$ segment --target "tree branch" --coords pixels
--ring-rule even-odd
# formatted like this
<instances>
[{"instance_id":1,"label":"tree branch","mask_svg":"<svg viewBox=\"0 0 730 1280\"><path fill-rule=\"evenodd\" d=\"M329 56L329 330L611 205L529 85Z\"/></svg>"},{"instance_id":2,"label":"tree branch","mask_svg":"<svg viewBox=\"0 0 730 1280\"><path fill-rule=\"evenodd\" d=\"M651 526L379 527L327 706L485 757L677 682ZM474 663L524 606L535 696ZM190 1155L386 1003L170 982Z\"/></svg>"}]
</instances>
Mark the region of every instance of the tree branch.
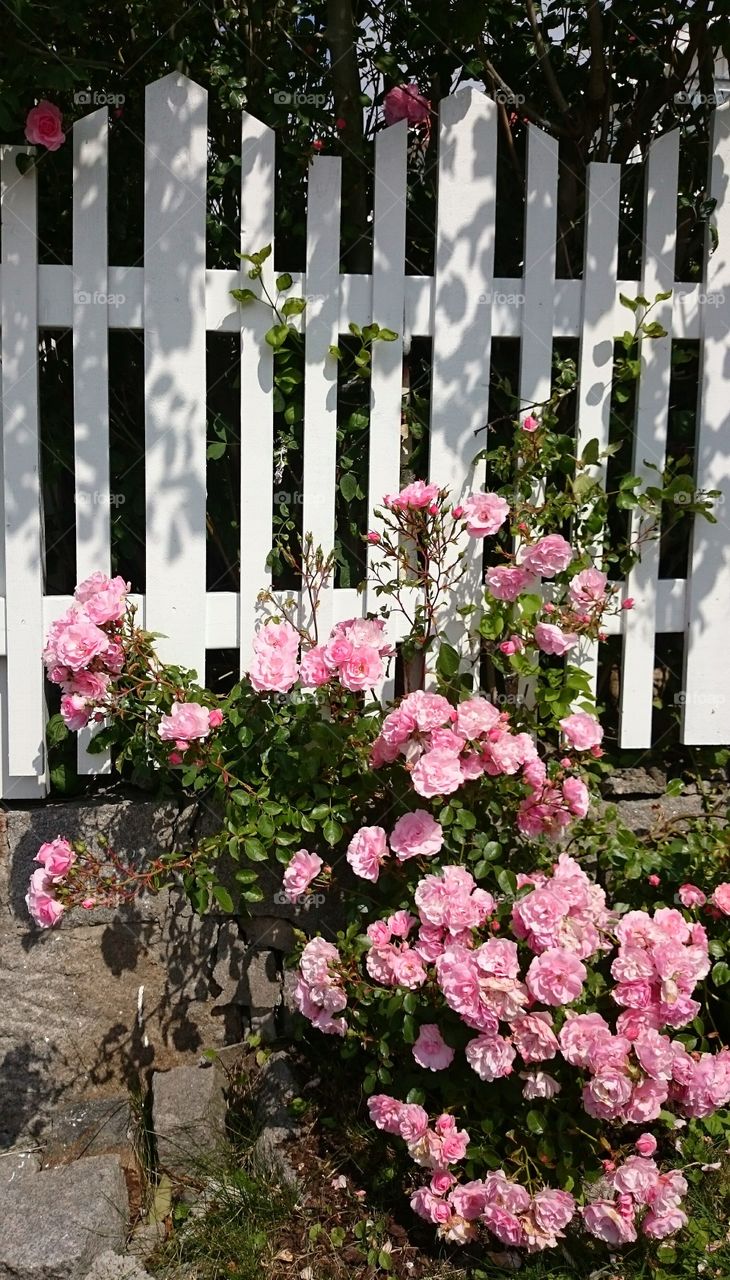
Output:
<instances>
[{"instance_id":1,"label":"tree branch","mask_svg":"<svg viewBox=\"0 0 730 1280\"><path fill-rule=\"evenodd\" d=\"M560 88L551 63L550 56L539 25L534 5L533 0L526 0L526 7L540 64L542 70L551 95L562 114L570 115L570 108Z\"/></svg>"}]
</instances>

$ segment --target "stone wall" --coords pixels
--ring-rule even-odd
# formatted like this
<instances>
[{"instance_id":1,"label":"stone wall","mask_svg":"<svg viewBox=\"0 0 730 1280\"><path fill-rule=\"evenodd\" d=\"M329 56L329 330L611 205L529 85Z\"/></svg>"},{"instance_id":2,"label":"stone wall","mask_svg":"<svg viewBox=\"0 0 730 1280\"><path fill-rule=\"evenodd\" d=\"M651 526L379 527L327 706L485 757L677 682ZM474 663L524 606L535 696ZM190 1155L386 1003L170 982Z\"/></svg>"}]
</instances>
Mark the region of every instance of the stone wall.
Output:
<instances>
[{"instance_id":1,"label":"stone wall","mask_svg":"<svg viewBox=\"0 0 730 1280\"><path fill-rule=\"evenodd\" d=\"M92 842L99 833L128 861L142 861L153 852L183 844L194 828L194 812L135 798L46 804L9 809L0 820L0 1146L33 1132L63 1097L114 1095L121 1086L145 1086L152 1071L197 1061L203 1051L239 1042L251 1027L271 1039L285 1025L285 958L294 941L293 926L332 937L335 927L332 902L306 911L276 902L281 874L264 869L266 898L246 920L215 913L199 919L178 891L146 896L116 911L71 912L57 930L41 932L31 926L23 899L38 844L59 834ZM701 797L694 790L673 798L664 796L666 780L660 770L633 769L615 773L606 787L606 798L617 804L621 819L641 833L665 821L701 814Z\"/></svg>"},{"instance_id":2,"label":"stone wall","mask_svg":"<svg viewBox=\"0 0 730 1280\"><path fill-rule=\"evenodd\" d=\"M122 1084L136 1090L155 1071L199 1060L203 1050L238 1043L251 1027L271 1039L282 1027L285 953L292 948L294 924L309 931L331 931L331 924L315 906L310 912L275 902L281 876L271 873L266 903L254 908L255 916L244 921L217 912L199 919L178 890L145 896L118 910L70 911L59 928L40 932L29 920L24 899L35 853L42 842L61 834L91 843L102 833L116 851L132 863L182 843L191 832L193 812L138 799L57 803L8 809L0 820L0 1147L33 1133L63 1097L114 1095Z\"/></svg>"}]
</instances>

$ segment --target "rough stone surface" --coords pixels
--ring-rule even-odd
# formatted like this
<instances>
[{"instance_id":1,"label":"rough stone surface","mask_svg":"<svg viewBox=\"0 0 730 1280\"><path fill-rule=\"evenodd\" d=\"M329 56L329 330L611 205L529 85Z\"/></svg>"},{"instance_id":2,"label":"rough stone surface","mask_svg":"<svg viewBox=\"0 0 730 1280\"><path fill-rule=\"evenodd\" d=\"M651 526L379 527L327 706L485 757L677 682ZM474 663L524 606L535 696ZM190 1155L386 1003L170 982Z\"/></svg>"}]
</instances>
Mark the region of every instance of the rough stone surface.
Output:
<instances>
[{"instance_id":1,"label":"rough stone surface","mask_svg":"<svg viewBox=\"0 0 730 1280\"><path fill-rule=\"evenodd\" d=\"M297 1083L292 1071L287 1054L281 1051L271 1055L263 1066L257 1083L255 1097L255 1120L260 1132L254 1147L254 1154L264 1166L273 1170L285 1181L292 1183L296 1181L296 1175L282 1148L296 1134L298 1126L289 1109L289 1105L298 1092Z\"/></svg>"},{"instance_id":2,"label":"rough stone surface","mask_svg":"<svg viewBox=\"0 0 730 1280\"><path fill-rule=\"evenodd\" d=\"M71 1165L44 1170L0 1188L0 1280L79 1280L86 1275L95 1258L105 1250L121 1251L126 1236L129 1210L124 1174L116 1156L96 1156L76 1161Z\"/></svg>"},{"instance_id":3,"label":"rough stone surface","mask_svg":"<svg viewBox=\"0 0 730 1280\"><path fill-rule=\"evenodd\" d=\"M671 823L677 830L681 829L681 822L701 815L703 811L702 797L698 793L673 797L665 796L655 800L619 800L616 807L619 820L638 834L644 834Z\"/></svg>"},{"instance_id":4,"label":"rough stone surface","mask_svg":"<svg viewBox=\"0 0 730 1280\"><path fill-rule=\"evenodd\" d=\"M281 982L276 959L273 952L253 952L248 953L243 978L244 1004L254 1011L272 1010L279 1003L281 992Z\"/></svg>"},{"instance_id":5,"label":"rough stone surface","mask_svg":"<svg viewBox=\"0 0 730 1280\"><path fill-rule=\"evenodd\" d=\"M221 916L196 917L182 895L174 891L144 897L116 911L70 912L56 931L39 931L31 924L23 901L38 845L60 833L92 843L100 832L121 855L138 864L154 852L182 842L191 832L191 812L138 799L107 802L64 803L12 810L0 816L0 1077L0 1148L38 1131L65 1095L83 1090L91 1097L118 1093L120 1086L144 1084L152 1071L198 1060L201 1050L240 1040L244 1031L243 1010L212 1002L209 979Z\"/></svg>"},{"instance_id":6,"label":"rough stone surface","mask_svg":"<svg viewBox=\"0 0 730 1280\"><path fill-rule=\"evenodd\" d=\"M655 797L664 795L667 783L666 772L656 767L646 768L634 767L614 771L605 781L602 788L606 797Z\"/></svg>"},{"instance_id":7,"label":"rough stone surface","mask_svg":"<svg viewBox=\"0 0 730 1280\"><path fill-rule=\"evenodd\" d=\"M236 922L226 921L219 927L212 979L216 1004L240 1004L245 1003L242 990L247 949L246 941L241 935Z\"/></svg>"},{"instance_id":8,"label":"rough stone surface","mask_svg":"<svg viewBox=\"0 0 730 1280\"><path fill-rule=\"evenodd\" d=\"M22 1180L37 1172L41 1167L41 1160L39 1152L35 1150L19 1149L12 1149L0 1153L0 1188Z\"/></svg>"},{"instance_id":9,"label":"rough stone surface","mask_svg":"<svg viewBox=\"0 0 730 1280\"><path fill-rule=\"evenodd\" d=\"M116 1153L123 1157L133 1155L136 1124L128 1094L113 1098L77 1099L55 1110L39 1137L45 1168L89 1155Z\"/></svg>"},{"instance_id":10,"label":"rough stone surface","mask_svg":"<svg viewBox=\"0 0 730 1280\"><path fill-rule=\"evenodd\" d=\"M271 949L287 953L293 950L295 941L294 928L288 920L271 916L259 916L243 922L243 929L247 940L250 945L258 949Z\"/></svg>"},{"instance_id":11,"label":"rough stone surface","mask_svg":"<svg viewBox=\"0 0 730 1280\"><path fill-rule=\"evenodd\" d=\"M116 1254L108 1250L97 1257L84 1280L154 1280L135 1258Z\"/></svg>"},{"instance_id":12,"label":"rough stone surface","mask_svg":"<svg viewBox=\"0 0 730 1280\"><path fill-rule=\"evenodd\" d=\"M155 1073L153 1080L153 1129L156 1138L158 1159L161 1166L170 1173L184 1174L190 1172L190 1166L207 1153L214 1151L225 1135L226 1107L223 1073L214 1065L207 1067L177 1067L165 1073Z\"/></svg>"}]
</instances>

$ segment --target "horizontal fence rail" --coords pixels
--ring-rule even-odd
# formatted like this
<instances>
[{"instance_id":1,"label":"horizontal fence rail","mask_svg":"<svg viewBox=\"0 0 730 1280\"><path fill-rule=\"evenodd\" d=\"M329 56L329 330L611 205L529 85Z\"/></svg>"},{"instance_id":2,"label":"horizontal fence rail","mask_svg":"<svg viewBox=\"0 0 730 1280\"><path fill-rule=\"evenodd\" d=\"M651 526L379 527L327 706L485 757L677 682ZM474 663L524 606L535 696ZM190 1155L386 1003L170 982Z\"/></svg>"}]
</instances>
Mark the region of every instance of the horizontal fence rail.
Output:
<instances>
[{"instance_id":1,"label":"horizontal fence rail","mask_svg":"<svg viewBox=\"0 0 730 1280\"><path fill-rule=\"evenodd\" d=\"M274 475L273 351L263 340L271 318L262 306L239 307L230 290L249 286L246 263L238 270L206 269L207 94L186 77L174 73L148 87L146 97L144 261L140 267L116 267L107 262L108 120L103 108L73 124L73 263L38 265L36 170L20 173L16 159L29 148L1 147L2 253L0 284L2 343L3 538L0 542L0 772L3 798L38 798L47 792L42 641L46 626L70 605L70 597L45 595L38 380L38 330L70 330L73 336L74 464L76 492L110 493L108 352L109 330L136 330L145 336L146 593L136 599L144 625L163 634L162 655L204 672L207 651L234 648L246 669L272 534ZM730 106L714 112L708 195L715 200L716 248L708 232L703 283L674 281L679 141L676 132L656 140L647 156L641 281L618 279L620 167L596 162L589 167L583 278L555 279L558 143L534 125L528 130L523 276L494 277L497 118L493 100L466 89L441 103L434 277L406 275L407 126L402 121L376 136L372 275L339 273L341 171L339 158L315 156L309 172L305 267L283 296L306 296L304 389L303 524L328 553L335 540L337 365L329 350L352 323L393 329L398 340L375 345L372 362L368 481L370 506L399 483L403 351L413 338L431 338L430 478L458 493L483 484L484 472L473 464L488 411L491 342L504 336L520 340L519 395L523 404L548 398L554 340L578 339L577 441L608 443L614 340L628 326L620 295L672 293L654 314L669 336L643 344L635 423L634 472L648 477L645 462L662 467L666 451L672 340L700 342L696 481L700 488L730 492L730 192ZM658 544L650 544L620 590L637 604L606 627L622 636L619 745L650 747L656 636L684 635L681 741L691 745L730 742L730 670L725 649L730 609L730 539L722 505L717 524L695 520L687 579L660 579ZM206 336L212 333L239 334L241 363L241 592L206 592ZM243 112L241 150L241 251L248 254L274 242L275 136L267 126ZM111 567L110 504L76 504L77 576ZM321 627L377 607L374 597L332 586L322 596ZM82 733L78 759L80 772L103 773L110 762L89 753ZM596 678L597 655L590 645L580 659ZM272 289L274 254L264 263L264 283ZM477 562L469 582L478 590Z\"/></svg>"}]
</instances>

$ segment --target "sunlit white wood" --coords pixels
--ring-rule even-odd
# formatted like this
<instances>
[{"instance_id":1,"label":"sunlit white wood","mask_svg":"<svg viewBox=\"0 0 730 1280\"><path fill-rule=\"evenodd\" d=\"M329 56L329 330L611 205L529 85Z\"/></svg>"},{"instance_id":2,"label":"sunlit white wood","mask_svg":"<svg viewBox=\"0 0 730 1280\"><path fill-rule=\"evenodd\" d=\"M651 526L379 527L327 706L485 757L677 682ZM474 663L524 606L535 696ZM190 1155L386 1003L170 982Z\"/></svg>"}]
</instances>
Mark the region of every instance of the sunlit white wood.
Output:
<instances>
[{"instance_id":1,"label":"sunlit white wood","mask_svg":"<svg viewBox=\"0 0 730 1280\"><path fill-rule=\"evenodd\" d=\"M146 89L144 314L145 334L145 454L147 606L149 627L163 635L159 650L164 658L195 669L202 680L205 674L204 611L206 576L206 259L207 93L186 77L173 72Z\"/></svg>"},{"instance_id":2,"label":"sunlit white wood","mask_svg":"<svg viewBox=\"0 0 730 1280\"><path fill-rule=\"evenodd\" d=\"M730 199L727 192L730 169L730 103L714 112L708 194L718 202L713 215L717 244L707 232L704 300L700 308L701 330L701 365L696 444L696 482L700 489L721 491L716 524L694 517L688 582L682 729L682 741L691 745L725 745L730 739L730 664L728 660L728 603L730 599L730 416L728 334L730 330Z\"/></svg>"},{"instance_id":3,"label":"sunlit white wood","mask_svg":"<svg viewBox=\"0 0 730 1280\"><path fill-rule=\"evenodd\" d=\"M656 537L642 543L640 561L629 576L625 594L636 601L630 624L625 628L622 661L619 741L622 748L646 747L651 743L657 600L660 543ZM653 303L657 294L673 290L676 237L676 198L679 156L679 131L674 131L654 141L649 152L646 175L644 223L644 259L640 293ZM653 306L647 321L661 323L668 336L641 340L641 372L637 397L632 472L642 478L642 486L656 482L659 476L647 464L662 470L665 464L671 370L672 297ZM632 513L631 532L635 542L645 529L639 513ZM632 331L636 320L626 309L626 328Z\"/></svg>"}]
</instances>

